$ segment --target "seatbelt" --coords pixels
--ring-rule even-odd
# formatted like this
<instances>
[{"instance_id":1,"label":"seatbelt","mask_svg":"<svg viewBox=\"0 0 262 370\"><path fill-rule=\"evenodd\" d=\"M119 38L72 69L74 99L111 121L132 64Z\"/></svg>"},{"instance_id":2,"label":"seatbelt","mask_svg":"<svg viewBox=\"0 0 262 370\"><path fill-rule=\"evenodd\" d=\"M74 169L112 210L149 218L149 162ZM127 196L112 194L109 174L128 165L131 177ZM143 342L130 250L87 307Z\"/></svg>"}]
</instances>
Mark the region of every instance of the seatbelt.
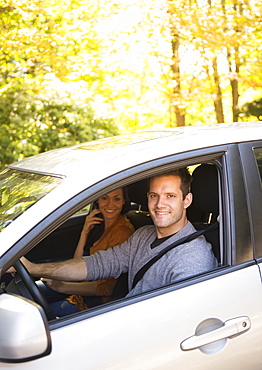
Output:
<instances>
[{"instance_id":1,"label":"seatbelt","mask_svg":"<svg viewBox=\"0 0 262 370\"><path fill-rule=\"evenodd\" d=\"M131 290L132 289L133 289L141 278L142 278L147 270L157 261L166 253L177 246L191 241L202 235L207 232L215 229L219 226L217 221L205 229L197 231L182 238L169 245L161 251L160 250L159 254L154 257L145 264L136 274L133 281Z\"/></svg>"}]
</instances>

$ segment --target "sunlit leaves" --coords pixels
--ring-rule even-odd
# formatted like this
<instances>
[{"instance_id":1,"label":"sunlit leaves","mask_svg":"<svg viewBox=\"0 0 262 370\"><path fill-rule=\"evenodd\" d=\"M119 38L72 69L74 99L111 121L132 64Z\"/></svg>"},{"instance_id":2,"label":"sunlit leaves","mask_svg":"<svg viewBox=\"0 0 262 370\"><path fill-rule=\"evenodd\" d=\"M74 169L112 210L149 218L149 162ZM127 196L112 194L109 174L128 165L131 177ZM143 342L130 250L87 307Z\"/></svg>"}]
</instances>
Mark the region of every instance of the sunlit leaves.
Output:
<instances>
[{"instance_id":1,"label":"sunlit leaves","mask_svg":"<svg viewBox=\"0 0 262 370\"><path fill-rule=\"evenodd\" d=\"M227 87L231 86L234 98L231 103L233 115L227 116L226 120L237 119L239 101L242 97L242 93L250 87L256 88L261 91L262 86L261 81L261 22L262 16L261 7L256 1L234 0L183 0L185 1L168 0L170 17L171 33L179 35L180 47L181 67L183 63L183 52L190 45L193 50L191 57L196 59L196 71L193 76L194 88L201 92L198 86L201 80L206 89L203 100L210 94L210 97L214 96L214 104L221 99L221 109L226 109L222 98L229 99ZM180 78L184 92L190 86L185 75L181 74ZM200 52L198 58L196 52Z\"/></svg>"},{"instance_id":2,"label":"sunlit leaves","mask_svg":"<svg viewBox=\"0 0 262 370\"><path fill-rule=\"evenodd\" d=\"M216 123L216 115L213 105L221 98L221 107L226 121L232 120L231 105L231 89L234 84L239 104L235 103L235 113L240 105L258 98L262 87L261 6L254 0L60 0L0 0L0 127L1 163L5 164L30 155L56 147L119 133L147 128L159 128L177 125L175 111L179 109L187 124L206 123ZM178 42L177 55L171 53L176 37Z\"/></svg>"}]
</instances>

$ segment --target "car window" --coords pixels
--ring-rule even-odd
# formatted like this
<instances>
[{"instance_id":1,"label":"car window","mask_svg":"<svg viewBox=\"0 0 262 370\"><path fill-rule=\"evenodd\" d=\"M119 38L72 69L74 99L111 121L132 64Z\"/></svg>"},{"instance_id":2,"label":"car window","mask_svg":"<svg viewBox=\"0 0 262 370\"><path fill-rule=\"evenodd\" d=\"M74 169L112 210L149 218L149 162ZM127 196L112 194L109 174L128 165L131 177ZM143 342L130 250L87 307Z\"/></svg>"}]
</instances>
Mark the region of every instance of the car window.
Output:
<instances>
[{"instance_id":1,"label":"car window","mask_svg":"<svg viewBox=\"0 0 262 370\"><path fill-rule=\"evenodd\" d=\"M5 169L0 175L0 203L1 207L0 222L0 231L6 227L16 218L32 205L60 184L62 179L55 177L18 171L9 169Z\"/></svg>"},{"instance_id":2,"label":"car window","mask_svg":"<svg viewBox=\"0 0 262 370\"><path fill-rule=\"evenodd\" d=\"M87 214L85 215L89 214L89 213L92 208L92 204L89 204L87 205L77 212L73 217L77 215L82 215Z\"/></svg>"},{"instance_id":3,"label":"car window","mask_svg":"<svg viewBox=\"0 0 262 370\"><path fill-rule=\"evenodd\" d=\"M213 162L208 163L195 163L187 167L193 178L192 189L194 196L193 204L188 208L188 218L197 230L203 230L216 223L219 213L219 203L218 168ZM57 229L43 240L32 250L28 253L26 257L35 262L51 261L57 261L73 257L75 249L79 240L86 215L90 209L91 203L88 204L72 216ZM152 220L149 213L147 203L147 196L149 180L149 176L137 181L127 184L128 193L132 206L130 210L125 214L136 230L146 225L152 225ZM215 229L207 233L206 236L207 241L212 245L213 251L220 265L221 265L221 254L220 249L219 226ZM112 293L113 300L120 298L124 298L127 293L127 283L126 276L121 275Z\"/></svg>"},{"instance_id":4,"label":"car window","mask_svg":"<svg viewBox=\"0 0 262 370\"><path fill-rule=\"evenodd\" d=\"M255 148L254 151L257 163L260 176L260 179L262 183L262 148Z\"/></svg>"}]
</instances>

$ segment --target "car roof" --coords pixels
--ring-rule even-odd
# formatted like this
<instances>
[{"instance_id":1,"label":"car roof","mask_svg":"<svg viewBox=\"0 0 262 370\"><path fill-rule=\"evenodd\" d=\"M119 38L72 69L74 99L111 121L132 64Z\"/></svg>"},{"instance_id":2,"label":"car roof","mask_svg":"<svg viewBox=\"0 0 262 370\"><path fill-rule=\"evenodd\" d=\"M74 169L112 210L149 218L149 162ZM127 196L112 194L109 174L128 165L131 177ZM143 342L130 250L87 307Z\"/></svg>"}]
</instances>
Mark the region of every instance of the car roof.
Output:
<instances>
[{"instance_id":1,"label":"car roof","mask_svg":"<svg viewBox=\"0 0 262 370\"><path fill-rule=\"evenodd\" d=\"M94 168L98 171L98 166L102 166L105 170L107 162L111 168L111 173L114 173L113 168L118 169L117 162L123 169L123 161L126 168L157 158L177 153L187 152L194 149L239 142L258 140L262 138L262 122L248 122L246 123L237 123L179 127L172 129L149 131L143 131L121 135L80 144L70 147L57 149L36 155L15 163L9 166L11 168L65 177L75 176L80 173L82 175L90 169Z\"/></svg>"}]
</instances>

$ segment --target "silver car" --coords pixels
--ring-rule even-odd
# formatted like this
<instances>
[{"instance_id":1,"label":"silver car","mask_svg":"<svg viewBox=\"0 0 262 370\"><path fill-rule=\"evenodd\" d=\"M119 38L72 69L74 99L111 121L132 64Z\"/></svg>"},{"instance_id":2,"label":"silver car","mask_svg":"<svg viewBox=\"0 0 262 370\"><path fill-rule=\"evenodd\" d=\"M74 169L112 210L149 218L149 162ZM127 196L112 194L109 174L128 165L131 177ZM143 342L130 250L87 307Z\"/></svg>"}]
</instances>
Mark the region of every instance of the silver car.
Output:
<instances>
[{"instance_id":1,"label":"silver car","mask_svg":"<svg viewBox=\"0 0 262 370\"><path fill-rule=\"evenodd\" d=\"M113 137L44 153L10 165L0 175L1 201L0 231L0 260L1 282L0 307L0 369L71 369L214 369L262 369L262 291L261 276L262 254L262 192L261 188L262 168L262 123L249 122L207 126L178 128L160 131L149 131ZM22 255L35 262L52 261L71 258L85 218L97 198L121 186L128 186L132 207L127 216L136 228L152 222L147 210L146 183L150 176L169 170L187 166L193 177L192 189L193 202L188 211L188 218L198 230L206 230L205 237L211 243L219 264L216 269L130 298L125 298L126 291L121 286L113 301L63 318L54 317L46 300L39 291L35 283L19 260ZM13 276L5 272L13 264L18 272Z\"/></svg>"}]
</instances>

